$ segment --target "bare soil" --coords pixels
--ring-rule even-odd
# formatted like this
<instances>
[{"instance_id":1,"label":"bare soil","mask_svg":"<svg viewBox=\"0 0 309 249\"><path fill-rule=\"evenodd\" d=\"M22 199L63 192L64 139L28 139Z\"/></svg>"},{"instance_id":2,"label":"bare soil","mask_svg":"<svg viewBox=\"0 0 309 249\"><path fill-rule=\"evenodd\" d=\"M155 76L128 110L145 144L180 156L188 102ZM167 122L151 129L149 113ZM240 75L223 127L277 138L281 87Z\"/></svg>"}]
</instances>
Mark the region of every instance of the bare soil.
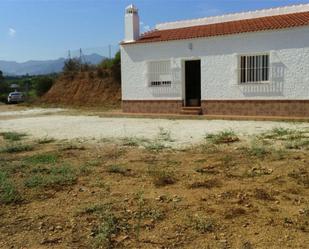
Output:
<instances>
[{"instance_id":1,"label":"bare soil","mask_svg":"<svg viewBox=\"0 0 309 249\"><path fill-rule=\"evenodd\" d=\"M82 72L72 76L64 75L60 76L50 90L41 98L40 103L49 104L63 105L70 106L99 106L110 109L111 108L120 108L121 93L120 84L110 77L104 78L105 79L100 78L93 72Z\"/></svg>"},{"instance_id":2,"label":"bare soil","mask_svg":"<svg viewBox=\"0 0 309 249\"><path fill-rule=\"evenodd\" d=\"M11 202L7 203L0 199L0 248L149 248L274 248L309 248L309 150L306 146L306 133L303 138L304 147L288 149L279 145L290 141L273 136L257 137L261 144L259 148L253 147L244 140L217 144L206 141L201 145L181 150L154 146L143 147L137 142L129 140L119 144L107 141L96 144L58 140L35 140L29 136L20 141L10 141L0 135L0 172L5 173L8 179L0 184L0 197L9 181L15 190L9 194ZM6 153L6 147L20 144L33 146L27 151ZM66 170L54 171L63 166Z\"/></svg>"}]
</instances>

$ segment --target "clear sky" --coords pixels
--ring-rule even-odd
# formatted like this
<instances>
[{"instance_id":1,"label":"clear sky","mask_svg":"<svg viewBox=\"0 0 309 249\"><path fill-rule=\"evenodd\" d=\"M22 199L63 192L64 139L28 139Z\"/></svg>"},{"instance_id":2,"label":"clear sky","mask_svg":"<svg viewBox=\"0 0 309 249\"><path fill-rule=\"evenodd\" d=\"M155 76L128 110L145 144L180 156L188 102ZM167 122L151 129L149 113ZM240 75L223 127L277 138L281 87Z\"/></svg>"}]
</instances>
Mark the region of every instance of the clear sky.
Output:
<instances>
[{"instance_id":1,"label":"clear sky","mask_svg":"<svg viewBox=\"0 0 309 249\"><path fill-rule=\"evenodd\" d=\"M242 11L296 4L309 3L309 0L188 0L0 0L0 60L9 60L24 61L32 59L53 59L62 56L66 56L68 49L75 50L82 47L85 51L95 51L103 53L107 53L107 48L108 44L112 44L114 49L123 37L123 33L124 27L123 23L125 7L131 3L135 4L139 8L139 12L142 30L154 27L156 23L209 16Z\"/></svg>"}]
</instances>

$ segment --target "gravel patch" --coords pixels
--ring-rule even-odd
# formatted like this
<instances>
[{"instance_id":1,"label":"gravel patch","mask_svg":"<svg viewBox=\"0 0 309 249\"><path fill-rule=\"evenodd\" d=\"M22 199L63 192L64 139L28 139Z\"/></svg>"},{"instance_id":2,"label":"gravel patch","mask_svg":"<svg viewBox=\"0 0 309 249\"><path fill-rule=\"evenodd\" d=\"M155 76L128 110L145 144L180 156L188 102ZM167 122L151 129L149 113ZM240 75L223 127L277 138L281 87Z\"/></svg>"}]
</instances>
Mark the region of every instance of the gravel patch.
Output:
<instances>
[{"instance_id":1,"label":"gravel patch","mask_svg":"<svg viewBox=\"0 0 309 249\"><path fill-rule=\"evenodd\" d=\"M66 109L58 108L28 108L30 109L20 110L6 111L2 111L0 112L0 116L26 116L33 115L50 114L57 113L65 110Z\"/></svg>"},{"instance_id":2,"label":"gravel patch","mask_svg":"<svg viewBox=\"0 0 309 249\"><path fill-rule=\"evenodd\" d=\"M239 121L217 120L178 120L158 119L136 118L108 118L93 116L77 116L55 115L49 116L27 117L5 120L0 120L0 132L9 131L24 132L36 138L48 137L58 139L84 139L88 141L98 141L105 138L126 138L131 137L138 138L155 139L163 131L170 133L170 136L173 141L166 141L172 146L176 147L199 143L203 141L205 134L218 132L224 130L232 130L242 136L255 135L277 127L297 129L309 129L309 123L274 122L268 121Z\"/></svg>"}]
</instances>

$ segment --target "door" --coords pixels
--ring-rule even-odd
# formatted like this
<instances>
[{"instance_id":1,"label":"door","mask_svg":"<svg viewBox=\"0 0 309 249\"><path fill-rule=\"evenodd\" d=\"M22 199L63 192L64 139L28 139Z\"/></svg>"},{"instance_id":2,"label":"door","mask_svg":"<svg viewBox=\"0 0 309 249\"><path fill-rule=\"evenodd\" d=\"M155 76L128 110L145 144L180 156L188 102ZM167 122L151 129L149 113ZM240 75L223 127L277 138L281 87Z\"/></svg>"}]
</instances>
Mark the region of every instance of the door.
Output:
<instances>
[{"instance_id":1,"label":"door","mask_svg":"<svg viewBox=\"0 0 309 249\"><path fill-rule=\"evenodd\" d=\"M185 61L185 105L188 106L200 106L201 104L201 61L199 60L194 60L190 61Z\"/></svg>"}]
</instances>

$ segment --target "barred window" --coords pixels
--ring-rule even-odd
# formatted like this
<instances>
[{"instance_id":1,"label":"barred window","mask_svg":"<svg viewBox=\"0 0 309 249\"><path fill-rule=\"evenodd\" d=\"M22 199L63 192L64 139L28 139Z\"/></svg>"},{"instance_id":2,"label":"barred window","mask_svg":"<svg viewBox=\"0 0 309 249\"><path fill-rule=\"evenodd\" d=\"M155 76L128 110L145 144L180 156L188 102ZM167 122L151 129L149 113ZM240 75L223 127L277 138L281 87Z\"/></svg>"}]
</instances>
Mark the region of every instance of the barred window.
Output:
<instances>
[{"instance_id":1,"label":"barred window","mask_svg":"<svg viewBox=\"0 0 309 249\"><path fill-rule=\"evenodd\" d=\"M171 81L151 81L150 86L170 86L171 85Z\"/></svg>"},{"instance_id":2,"label":"barred window","mask_svg":"<svg viewBox=\"0 0 309 249\"><path fill-rule=\"evenodd\" d=\"M148 62L147 70L148 80L148 84L150 87L154 87L171 86L172 80L171 82L172 74L171 69L171 65L170 61L151 61L153 62Z\"/></svg>"},{"instance_id":3,"label":"barred window","mask_svg":"<svg viewBox=\"0 0 309 249\"><path fill-rule=\"evenodd\" d=\"M267 54L262 54L264 55L260 55L240 56L239 74L240 82L241 83L259 83L268 82L269 80L269 74L270 70L269 65L269 55Z\"/></svg>"}]
</instances>

